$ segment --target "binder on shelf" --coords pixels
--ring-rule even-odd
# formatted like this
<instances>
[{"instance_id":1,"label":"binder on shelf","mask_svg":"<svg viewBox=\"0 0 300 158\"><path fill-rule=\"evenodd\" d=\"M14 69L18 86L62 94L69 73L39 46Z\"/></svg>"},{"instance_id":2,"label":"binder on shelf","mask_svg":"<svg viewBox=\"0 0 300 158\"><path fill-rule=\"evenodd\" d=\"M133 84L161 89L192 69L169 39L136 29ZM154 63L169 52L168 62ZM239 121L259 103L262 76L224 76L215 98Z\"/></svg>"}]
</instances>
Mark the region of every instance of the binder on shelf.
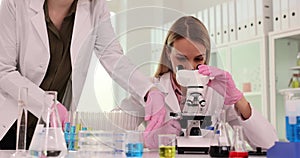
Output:
<instances>
[{"instance_id":1,"label":"binder on shelf","mask_svg":"<svg viewBox=\"0 0 300 158\"><path fill-rule=\"evenodd\" d=\"M281 0L273 0L273 5L272 3L273 7L273 29L274 31L278 31L281 30L281 6L280 8L281 4ZM294 0L297 1L299 0Z\"/></svg>"},{"instance_id":2,"label":"binder on shelf","mask_svg":"<svg viewBox=\"0 0 300 158\"><path fill-rule=\"evenodd\" d=\"M209 30L209 10L208 9L204 9L202 12L202 15L203 21L202 21L206 28Z\"/></svg>"},{"instance_id":3,"label":"binder on shelf","mask_svg":"<svg viewBox=\"0 0 300 158\"><path fill-rule=\"evenodd\" d=\"M237 40L237 18L236 5L235 0L232 0L228 2L228 12L230 16L228 16L229 22L229 41L233 41Z\"/></svg>"},{"instance_id":4,"label":"binder on shelf","mask_svg":"<svg viewBox=\"0 0 300 158\"><path fill-rule=\"evenodd\" d=\"M223 32L222 29L222 15L221 4L219 4L215 6L215 16L216 20L215 18L216 26L216 44L220 44L223 43L222 38L223 34L221 33Z\"/></svg>"},{"instance_id":5,"label":"binder on shelf","mask_svg":"<svg viewBox=\"0 0 300 158\"><path fill-rule=\"evenodd\" d=\"M281 23L281 28L282 30L290 28L289 27L289 0L281 0L281 20L282 18Z\"/></svg>"},{"instance_id":6,"label":"binder on shelf","mask_svg":"<svg viewBox=\"0 0 300 158\"><path fill-rule=\"evenodd\" d=\"M294 28L300 26L300 19L299 21L300 15L299 16L300 12L300 1L298 0L289 0L289 14L288 16L290 24L290 28Z\"/></svg>"},{"instance_id":7,"label":"binder on shelf","mask_svg":"<svg viewBox=\"0 0 300 158\"><path fill-rule=\"evenodd\" d=\"M243 40L245 35L244 34L244 24L245 18L244 20L245 13L244 15L245 10L243 10L244 6L243 8L243 3L246 1L240 0L236 0L236 16L237 32L237 39L239 40Z\"/></svg>"},{"instance_id":8,"label":"binder on shelf","mask_svg":"<svg viewBox=\"0 0 300 158\"><path fill-rule=\"evenodd\" d=\"M257 35L256 32L256 13L255 0L247 0L248 12L248 20L246 22L248 21L248 29L247 27L246 32L248 32L247 34L251 37L253 37Z\"/></svg>"},{"instance_id":9,"label":"binder on shelf","mask_svg":"<svg viewBox=\"0 0 300 158\"><path fill-rule=\"evenodd\" d=\"M256 11L257 19L256 17L257 33L259 35L266 34L271 31L273 30L272 12L272 1L270 0L256 0Z\"/></svg>"},{"instance_id":10,"label":"binder on shelf","mask_svg":"<svg viewBox=\"0 0 300 158\"><path fill-rule=\"evenodd\" d=\"M213 6L209 8L209 32L211 40L211 42L216 43L216 28L215 23L216 25L215 18L216 20L215 15L215 7Z\"/></svg>"},{"instance_id":11,"label":"binder on shelf","mask_svg":"<svg viewBox=\"0 0 300 158\"><path fill-rule=\"evenodd\" d=\"M249 37L249 11L248 0L240 0L242 4L241 3L242 7L242 28L243 26L242 31L242 39L248 39Z\"/></svg>"},{"instance_id":12,"label":"binder on shelf","mask_svg":"<svg viewBox=\"0 0 300 158\"><path fill-rule=\"evenodd\" d=\"M203 21L203 15L202 11L198 11L197 14L196 18L197 17L202 23Z\"/></svg>"},{"instance_id":13,"label":"binder on shelf","mask_svg":"<svg viewBox=\"0 0 300 158\"><path fill-rule=\"evenodd\" d=\"M228 17L229 17L228 7L228 3L226 1L224 4L223 2L221 6L222 14L222 28L223 26L222 31L223 31L222 34L222 39L223 43L227 43L229 40L229 21Z\"/></svg>"}]
</instances>

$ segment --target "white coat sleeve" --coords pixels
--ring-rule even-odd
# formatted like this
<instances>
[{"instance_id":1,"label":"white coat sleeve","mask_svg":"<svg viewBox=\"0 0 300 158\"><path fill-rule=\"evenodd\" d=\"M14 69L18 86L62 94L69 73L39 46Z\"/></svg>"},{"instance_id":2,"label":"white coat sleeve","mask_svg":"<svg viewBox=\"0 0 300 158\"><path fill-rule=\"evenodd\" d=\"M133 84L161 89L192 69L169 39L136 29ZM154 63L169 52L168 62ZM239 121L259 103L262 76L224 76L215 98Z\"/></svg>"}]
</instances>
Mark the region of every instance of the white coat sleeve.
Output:
<instances>
[{"instance_id":1,"label":"white coat sleeve","mask_svg":"<svg viewBox=\"0 0 300 158\"><path fill-rule=\"evenodd\" d=\"M267 149L273 146L276 140L277 141L279 140L278 139L276 131L274 127L270 124L268 120L252 107L251 108L251 116L247 120L243 120L238 112L232 107L228 108L226 112L227 112L227 119L230 125L232 126L237 125L241 125L243 128L244 134L249 144L253 148L258 147L262 147L263 149Z\"/></svg>"},{"instance_id":2,"label":"white coat sleeve","mask_svg":"<svg viewBox=\"0 0 300 158\"><path fill-rule=\"evenodd\" d=\"M112 78L125 90L135 97L139 98L139 101L143 101L144 98L149 89L154 86L148 78L138 71L138 67L130 62L128 58L124 55L120 45L112 27L110 19L110 15L104 0L100 0L99 8L97 8L101 13L98 22L95 27L94 33L96 34L96 42L95 46L96 50L96 54L103 66L107 71ZM146 50L147 51L141 53L150 52Z\"/></svg>"},{"instance_id":3,"label":"white coat sleeve","mask_svg":"<svg viewBox=\"0 0 300 158\"><path fill-rule=\"evenodd\" d=\"M21 67L19 59L20 52L19 47L22 41L18 41L18 31L16 26L20 25L20 19L18 19L16 14L21 14L16 10L17 5L15 1L11 0L3 0L0 6L1 7L0 12L0 73L0 95L5 98L12 98L16 101L18 96L18 92L19 88L25 86L29 88L28 93L29 91L28 98L28 108L34 115L39 116L42 110L44 94L44 91L31 81L22 75L20 72Z\"/></svg>"},{"instance_id":4,"label":"white coat sleeve","mask_svg":"<svg viewBox=\"0 0 300 158\"><path fill-rule=\"evenodd\" d=\"M121 111L130 115L137 121L131 125L134 127L139 127L142 122L143 124L144 120L144 108L142 104L140 104L140 102L133 97L131 96L128 97L122 100L121 104L114 109L117 110L121 110Z\"/></svg>"}]
</instances>

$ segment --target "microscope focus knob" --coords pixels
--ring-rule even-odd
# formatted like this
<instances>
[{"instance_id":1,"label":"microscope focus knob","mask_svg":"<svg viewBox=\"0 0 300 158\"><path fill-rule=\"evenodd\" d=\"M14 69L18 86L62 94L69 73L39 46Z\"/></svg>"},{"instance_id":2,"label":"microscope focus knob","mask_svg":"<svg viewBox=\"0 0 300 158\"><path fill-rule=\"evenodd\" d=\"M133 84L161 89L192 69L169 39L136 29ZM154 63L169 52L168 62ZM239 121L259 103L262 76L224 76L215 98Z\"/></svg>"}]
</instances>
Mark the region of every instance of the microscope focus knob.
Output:
<instances>
[{"instance_id":1,"label":"microscope focus knob","mask_svg":"<svg viewBox=\"0 0 300 158\"><path fill-rule=\"evenodd\" d=\"M205 107L206 103L206 101L205 100L201 100L200 102L199 100L199 104L201 107Z\"/></svg>"}]
</instances>

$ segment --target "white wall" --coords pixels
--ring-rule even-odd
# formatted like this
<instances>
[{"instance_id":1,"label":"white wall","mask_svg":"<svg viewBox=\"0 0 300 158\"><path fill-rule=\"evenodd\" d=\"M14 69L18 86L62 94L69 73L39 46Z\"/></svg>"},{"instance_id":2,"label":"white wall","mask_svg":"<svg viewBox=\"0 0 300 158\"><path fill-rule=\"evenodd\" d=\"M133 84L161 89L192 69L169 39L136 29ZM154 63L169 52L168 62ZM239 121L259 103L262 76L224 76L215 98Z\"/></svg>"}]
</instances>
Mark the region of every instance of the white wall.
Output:
<instances>
[{"instance_id":1,"label":"white wall","mask_svg":"<svg viewBox=\"0 0 300 158\"><path fill-rule=\"evenodd\" d=\"M186 15L195 13L199 10L206 8L212 5L226 1L227 0L186 0L182 1L176 0L127 0L113 0L108 2L108 6L111 11L115 12L113 19L115 19L115 28L117 36L124 50L124 52L132 62L138 66L139 70L148 76L153 76L153 67L157 61L153 59L152 49L153 45L160 45L163 43L152 43L151 34L151 30L156 29L160 30L163 24L177 19L183 15ZM119 104L124 97L128 96L128 94L110 78L94 56L93 56L84 90L78 106L78 110L83 111L110 111L114 106Z\"/></svg>"}]
</instances>

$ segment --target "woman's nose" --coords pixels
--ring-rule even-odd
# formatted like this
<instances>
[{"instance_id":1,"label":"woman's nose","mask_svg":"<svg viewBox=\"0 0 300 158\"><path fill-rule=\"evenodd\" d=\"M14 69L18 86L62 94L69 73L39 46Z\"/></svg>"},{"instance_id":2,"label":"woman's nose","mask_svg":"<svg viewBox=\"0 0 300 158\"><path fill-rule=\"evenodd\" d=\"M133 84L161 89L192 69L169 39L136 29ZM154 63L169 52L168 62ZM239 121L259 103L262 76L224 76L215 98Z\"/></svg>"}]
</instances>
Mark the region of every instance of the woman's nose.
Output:
<instances>
[{"instance_id":1,"label":"woman's nose","mask_svg":"<svg viewBox=\"0 0 300 158\"><path fill-rule=\"evenodd\" d=\"M195 62L192 64L193 70L198 70L198 66L201 64Z\"/></svg>"},{"instance_id":2,"label":"woman's nose","mask_svg":"<svg viewBox=\"0 0 300 158\"><path fill-rule=\"evenodd\" d=\"M185 63L184 65L184 69L189 70L197 70L199 65L201 65L199 63L195 62L188 62L190 63Z\"/></svg>"},{"instance_id":3,"label":"woman's nose","mask_svg":"<svg viewBox=\"0 0 300 158\"><path fill-rule=\"evenodd\" d=\"M186 64L185 67L186 70L194 70L194 65L190 64Z\"/></svg>"}]
</instances>

